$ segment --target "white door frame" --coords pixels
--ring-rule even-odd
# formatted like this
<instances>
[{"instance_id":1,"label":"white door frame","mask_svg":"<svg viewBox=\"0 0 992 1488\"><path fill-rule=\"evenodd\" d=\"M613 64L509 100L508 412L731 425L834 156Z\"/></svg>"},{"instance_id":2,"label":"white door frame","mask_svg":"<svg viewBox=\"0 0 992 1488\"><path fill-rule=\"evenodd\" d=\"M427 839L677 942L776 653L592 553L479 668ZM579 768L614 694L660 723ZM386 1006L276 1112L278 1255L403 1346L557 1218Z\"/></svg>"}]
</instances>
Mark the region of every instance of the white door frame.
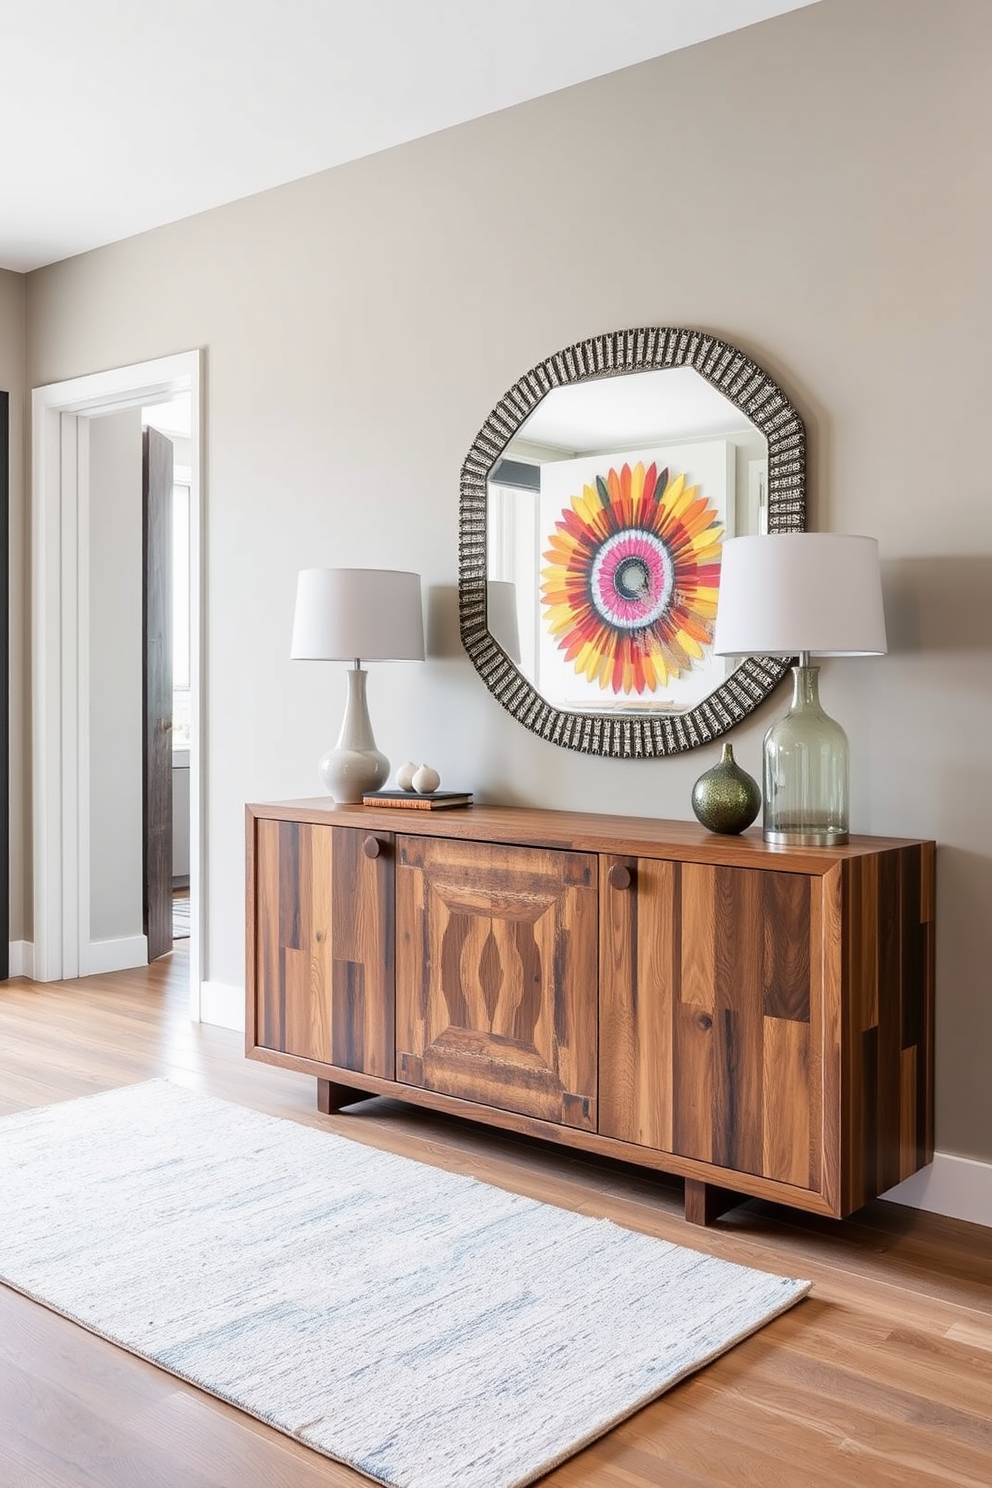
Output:
<instances>
[{"instance_id":1,"label":"white door frame","mask_svg":"<svg viewBox=\"0 0 992 1488\"><path fill-rule=\"evenodd\" d=\"M202 708L201 623L202 602L201 351L195 350L33 389L32 468L33 619L32 670L34 889L34 977L41 982L79 976L81 927L89 923L89 756L88 691L88 567L78 519L88 506L88 417L163 402L188 392L191 407L190 562L191 732L190 763L190 1016L199 1020L203 964L202 943L203 829L201 775Z\"/></svg>"}]
</instances>

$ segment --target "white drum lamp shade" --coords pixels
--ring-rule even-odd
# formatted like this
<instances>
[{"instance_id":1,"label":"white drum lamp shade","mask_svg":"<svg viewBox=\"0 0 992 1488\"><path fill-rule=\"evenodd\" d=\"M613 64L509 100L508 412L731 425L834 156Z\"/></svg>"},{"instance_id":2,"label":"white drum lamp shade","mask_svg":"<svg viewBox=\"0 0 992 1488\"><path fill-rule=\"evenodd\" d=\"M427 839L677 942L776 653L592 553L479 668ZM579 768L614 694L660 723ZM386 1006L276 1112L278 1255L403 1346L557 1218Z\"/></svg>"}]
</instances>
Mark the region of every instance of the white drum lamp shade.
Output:
<instances>
[{"instance_id":1,"label":"white drum lamp shade","mask_svg":"<svg viewBox=\"0 0 992 1488\"><path fill-rule=\"evenodd\" d=\"M366 700L366 675L361 661L424 660L424 643L421 580L417 573L395 570L310 568L299 572L290 657L299 660L349 660L354 663L348 672L348 700L337 745L323 756L319 764L320 779L335 801L360 802L364 792L378 790L388 778L389 761L376 747Z\"/></svg>"},{"instance_id":2,"label":"white drum lamp shade","mask_svg":"<svg viewBox=\"0 0 992 1488\"><path fill-rule=\"evenodd\" d=\"M885 654L887 648L881 590L878 543L870 537L820 533L790 533L732 538L724 542L714 642L715 654L789 656L805 652L822 656L860 656Z\"/></svg>"},{"instance_id":3,"label":"white drum lamp shade","mask_svg":"<svg viewBox=\"0 0 992 1488\"><path fill-rule=\"evenodd\" d=\"M424 660L424 646L421 581L419 574L393 570L310 568L299 572L291 654L293 659L342 660Z\"/></svg>"},{"instance_id":4,"label":"white drum lamp shade","mask_svg":"<svg viewBox=\"0 0 992 1488\"><path fill-rule=\"evenodd\" d=\"M798 657L800 663L793 668L794 692L790 713L766 732L763 749L764 836L771 843L829 847L847 842L849 810L849 751L844 729L819 706L818 667L811 664L811 656L873 656L887 652L877 540L864 536L818 533L790 533L729 539L724 543L713 650L720 655Z\"/></svg>"}]
</instances>

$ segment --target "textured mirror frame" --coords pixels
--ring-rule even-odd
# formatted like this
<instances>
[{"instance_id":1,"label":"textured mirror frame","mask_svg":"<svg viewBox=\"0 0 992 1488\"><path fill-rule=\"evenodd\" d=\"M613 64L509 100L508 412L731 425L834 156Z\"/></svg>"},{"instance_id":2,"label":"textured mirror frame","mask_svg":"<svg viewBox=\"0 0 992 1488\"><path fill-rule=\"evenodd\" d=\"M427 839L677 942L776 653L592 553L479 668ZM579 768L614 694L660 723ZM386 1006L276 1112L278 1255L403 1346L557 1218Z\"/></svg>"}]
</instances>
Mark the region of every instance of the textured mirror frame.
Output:
<instances>
[{"instance_id":1,"label":"textured mirror frame","mask_svg":"<svg viewBox=\"0 0 992 1488\"><path fill-rule=\"evenodd\" d=\"M461 470L459 536L459 607L462 644L490 692L519 723L549 742L581 752L616 758L652 758L681 753L712 741L742 722L771 692L788 672L789 662L768 657L746 659L707 697L687 711L630 714L564 710L550 704L520 671L488 629L487 605L487 521L488 477L492 467L541 400L554 388L638 371L691 367L747 416L765 438L768 446L768 532L805 531L805 428L798 413L779 386L741 350L703 331L687 328L632 328L601 335L565 348L527 372L498 402L473 442Z\"/></svg>"}]
</instances>

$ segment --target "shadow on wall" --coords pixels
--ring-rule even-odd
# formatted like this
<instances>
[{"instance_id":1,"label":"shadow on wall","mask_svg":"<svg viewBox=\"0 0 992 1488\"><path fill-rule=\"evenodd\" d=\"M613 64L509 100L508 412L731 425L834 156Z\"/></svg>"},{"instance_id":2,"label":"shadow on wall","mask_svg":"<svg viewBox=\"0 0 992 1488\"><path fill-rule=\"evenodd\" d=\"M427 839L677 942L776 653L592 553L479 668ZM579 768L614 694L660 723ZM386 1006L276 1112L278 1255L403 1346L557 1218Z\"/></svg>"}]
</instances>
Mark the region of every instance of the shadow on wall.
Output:
<instances>
[{"instance_id":1,"label":"shadow on wall","mask_svg":"<svg viewBox=\"0 0 992 1488\"><path fill-rule=\"evenodd\" d=\"M456 585L430 585L426 598L425 631L426 652L429 661L458 662L466 669L467 685L477 689L480 696L501 715L499 726L494 727L485 703L479 715L479 732L473 742L463 732L460 741L465 761L471 760L475 775L472 785L477 803L496 802L503 805L532 805L532 795L522 789L515 775L512 750L508 756L503 724L507 725L512 739L514 732L520 729L488 694L482 681L476 674L462 643L460 633L458 589ZM448 676L460 687L466 683L451 669ZM557 754L557 747L546 743L545 748ZM526 747L532 748L532 736L526 736Z\"/></svg>"},{"instance_id":2,"label":"shadow on wall","mask_svg":"<svg viewBox=\"0 0 992 1488\"><path fill-rule=\"evenodd\" d=\"M893 560L882 564L884 600L890 654L950 651L959 652L984 652L992 650L992 556L949 556Z\"/></svg>"},{"instance_id":3,"label":"shadow on wall","mask_svg":"<svg viewBox=\"0 0 992 1488\"><path fill-rule=\"evenodd\" d=\"M425 637L427 657L432 660L460 660L468 664L468 657L461 643L459 620L458 589L456 585L434 585L429 587L426 598Z\"/></svg>"},{"instance_id":4,"label":"shadow on wall","mask_svg":"<svg viewBox=\"0 0 992 1488\"><path fill-rule=\"evenodd\" d=\"M987 1076L987 1051L992 1033L992 1005L989 998L989 966L992 961L992 920L987 909L992 901L992 857L951 846L937 845L937 978L936 1014L938 1149L985 1162L989 1161L987 1136L992 1118L992 1097ZM953 1100L946 1087L954 1086Z\"/></svg>"}]
</instances>

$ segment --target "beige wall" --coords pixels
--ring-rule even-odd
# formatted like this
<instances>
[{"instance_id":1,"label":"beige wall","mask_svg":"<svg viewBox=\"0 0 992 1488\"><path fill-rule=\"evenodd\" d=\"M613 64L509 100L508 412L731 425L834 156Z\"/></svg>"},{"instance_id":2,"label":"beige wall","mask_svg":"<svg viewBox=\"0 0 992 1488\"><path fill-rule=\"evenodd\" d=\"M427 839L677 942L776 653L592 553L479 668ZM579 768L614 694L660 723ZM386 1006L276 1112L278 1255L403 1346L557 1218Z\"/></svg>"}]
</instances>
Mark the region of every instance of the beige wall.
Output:
<instances>
[{"instance_id":1,"label":"beige wall","mask_svg":"<svg viewBox=\"0 0 992 1488\"><path fill-rule=\"evenodd\" d=\"M25 878L30 876L26 865L30 848L30 814L25 808L23 783L26 778L26 762L29 745L27 721L28 695L27 689L28 643L23 619L28 601L28 589L24 573L26 552L25 509L21 496L24 486L25 282L24 276L0 269L0 390L10 393L10 565L10 753L11 775L10 806L10 939L16 942L25 938Z\"/></svg>"},{"instance_id":2,"label":"beige wall","mask_svg":"<svg viewBox=\"0 0 992 1488\"><path fill-rule=\"evenodd\" d=\"M808 423L812 526L877 535L884 556L891 653L885 660L828 663L824 698L851 733L855 830L937 837L939 856L938 1146L992 1160L992 995L992 766L992 511L989 451L992 200L987 191L992 7L969 0L825 0L807 9L35 273L28 279L29 381L33 385L197 346L206 347L208 978L236 984L243 975L242 803L316 792L315 759L335 736L345 696L342 669L287 659L296 569L312 563L414 567L442 601L455 581L458 471L465 451L496 398L529 366L572 340L623 325L699 325L741 345L788 388ZM691 782L717 759L717 747L680 759L624 764L571 755L533 738L500 710L462 656L372 670L369 693L380 745L392 759L429 759L449 786L471 786L484 798L688 818ZM783 691L734 737L739 761L758 774L762 732L788 703Z\"/></svg>"}]
</instances>

